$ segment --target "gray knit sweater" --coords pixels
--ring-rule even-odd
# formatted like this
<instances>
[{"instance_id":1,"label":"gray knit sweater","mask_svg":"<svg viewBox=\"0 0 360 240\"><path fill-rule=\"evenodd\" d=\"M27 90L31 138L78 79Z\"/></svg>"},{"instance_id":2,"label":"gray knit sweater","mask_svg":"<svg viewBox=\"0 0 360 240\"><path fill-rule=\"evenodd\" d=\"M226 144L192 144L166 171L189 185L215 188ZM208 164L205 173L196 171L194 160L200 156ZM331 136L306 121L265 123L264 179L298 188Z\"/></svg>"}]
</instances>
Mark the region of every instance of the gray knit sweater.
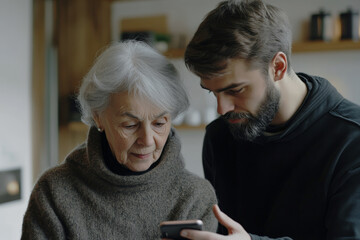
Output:
<instances>
[{"instance_id":1,"label":"gray knit sweater","mask_svg":"<svg viewBox=\"0 0 360 240\"><path fill-rule=\"evenodd\" d=\"M66 159L63 163L43 174L34 187L23 222L22 239L114 239L160 239L159 222L167 220L194 219L201 219L204 223L204 230L216 232L217 222L211 211L212 205L216 203L216 197L213 189L207 181L185 170L180 148L180 142L174 130L171 131L161 157L160 162L154 169L141 175L121 176L113 173L105 166L101 144L101 136L95 128L90 128L87 142L77 147Z\"/></svg>"}]
</instances>

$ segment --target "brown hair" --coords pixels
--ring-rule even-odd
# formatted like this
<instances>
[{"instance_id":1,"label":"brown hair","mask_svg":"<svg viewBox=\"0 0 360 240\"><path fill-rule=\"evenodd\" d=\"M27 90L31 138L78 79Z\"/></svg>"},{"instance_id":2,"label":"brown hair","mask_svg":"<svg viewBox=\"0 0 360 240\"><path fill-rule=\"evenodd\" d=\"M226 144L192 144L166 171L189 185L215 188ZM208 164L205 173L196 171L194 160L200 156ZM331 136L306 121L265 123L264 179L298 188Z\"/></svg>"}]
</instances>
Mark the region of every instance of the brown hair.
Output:
<instances>
[{"instance_id":1,"label":"brown hair","mask_svg":"<svg viewBox=\"0 0 360 240\"><path fill-rule=\"evenodd\" d=\"M185 54L185 63L189 70L201 77L208 78L220 75L226 68L229 59L244 59L251 67L262 69L264 73L267 73L269 64L277 52L281 51L285 53L288 59L288 71L290 71L290 61L292 36L290 25L287 17L285 13L277 7L263 3L261 0L245 0L243 1L231 0L221 2L214 10L209 13L200 25L191 41L187 47Z\"/></svg>"}]
</instances>

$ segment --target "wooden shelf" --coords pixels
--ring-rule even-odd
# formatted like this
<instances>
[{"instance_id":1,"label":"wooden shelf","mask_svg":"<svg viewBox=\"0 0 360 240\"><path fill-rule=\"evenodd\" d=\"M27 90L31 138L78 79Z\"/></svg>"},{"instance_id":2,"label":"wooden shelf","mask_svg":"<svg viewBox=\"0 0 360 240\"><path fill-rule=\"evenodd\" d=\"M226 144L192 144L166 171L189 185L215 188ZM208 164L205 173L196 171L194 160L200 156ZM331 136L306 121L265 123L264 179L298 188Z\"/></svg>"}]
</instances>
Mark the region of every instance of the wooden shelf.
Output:
<instances>
[{"instance_id":1,"label":"wooden shelf","mask_svg":"<svg viewBox=\"0 0 360 240\"><path fill-rule=\"evenodd\" d=\"M204 130L206 126L206 124L201 124L197 126L192 126L183 124L181 125L174 125L173 127L178 130Z\"/></svg>"},{"instance_id":2,"label":"wooden shelf","mask_svg":"<svg viewBox=\"0 0 360 240\"><path fill-rule=\"evenodd\" d=\"M326 42L322 41L306 42L298 42L293 44L292 48L292 52L294 53L313 52L330 51L334 51L355 50L360 50L360 42L356 42L352 41L348 40L350 41L338 41Z\"/></svg>"},{"instance_id":3,"label":"wooden shelf","mask_svg":"<svg viewBox=\"0 0 360 240\"><path fill-rule=\"evenodd\" d=\"M67 126L70 131L75 132L87 132L89 128L88 126L81 122L80 122L72 121L74 122L70 122ZM178 130L201 130L205 129L206 125L207 124L203 124L196 126L191 126L183 124L181 125L172 126Z\"/></svg>"},{"instance_id":4,"label":"wooden shelf","mask_svg":"<svg viewBox=\"0 0 360 240\"><path fill-rule=\"evenodd\" d=\"M304 42L297 42L293 44L292 48L292 52L295 53L315 52L328 51L334 51L355 50L360 50L360 41L356 42L349 40L347 41L338 41L326 42L322 41ZM184 56L185 49L169 49L168 51L164 53L165 56L169 58L183 58Z\"/></svg>"},{"instance_id":5,"label":"wooden shelf","mask_svg":"<svg viewBox=\"0 0 360 240\"><path fill-rule=\"evenodd\" d=\"M85 132L85 131L87 132L89 128L87 125L82 122L72 121L74 122L70 122L67 126L70 131L79 132Z\"/></svg>"},{"instance_id":6,"label":"wooden shelf","mask_svg":"<svg viewBox=\"0 0 360 240\"><path fill-rule=\"evenodd\" d=\"M168 51L164 53L165 56L169 58L183 58L185 53L185 49L169 49Z\"/></svg>"}]
</instances>

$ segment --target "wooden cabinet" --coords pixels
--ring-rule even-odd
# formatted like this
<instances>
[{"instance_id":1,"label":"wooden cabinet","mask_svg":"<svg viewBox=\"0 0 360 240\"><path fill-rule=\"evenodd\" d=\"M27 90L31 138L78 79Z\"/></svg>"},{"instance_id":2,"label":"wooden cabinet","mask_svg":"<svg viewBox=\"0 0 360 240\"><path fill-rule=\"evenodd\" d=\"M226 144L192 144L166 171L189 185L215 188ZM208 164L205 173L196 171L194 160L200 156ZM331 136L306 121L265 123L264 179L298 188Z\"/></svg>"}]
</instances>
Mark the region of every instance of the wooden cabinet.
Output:
<instances>
[{"instance_id":1,"label":"wooden cabinet","mask_svg":"<svg viewBox=\"0 0 360 240\"><path fill-rule=\"evenodd\" d=\"M60 125L68 124L69 116L69 97L77 93L82 79L93 63L96 57L103 48L110 43L110 4L108 1L90 0L58 0L57 3L58 26L56 35L58 52L58 69L59 97Z\"/></svg>"},{"instance_id":2,"label":"wooden cabinet","mask_svg":"<svg viewBox=\"0 0 360 240\"><path fill-rule=\"evenodd\" d=\"M59 161L62 161L65 157L72 149L86 138L87 130L79 131L70 127L69 123L71 120L70 111L73 102L70 97L76 95L80 86L82 79L92 65L96 57L103 48L110 44L111 38L110 24L111 2L106 0L57 0L56 8L57 20L57 29L55 39L58 50L58 77L59 99Z\"/></svg>"}]
</instances>

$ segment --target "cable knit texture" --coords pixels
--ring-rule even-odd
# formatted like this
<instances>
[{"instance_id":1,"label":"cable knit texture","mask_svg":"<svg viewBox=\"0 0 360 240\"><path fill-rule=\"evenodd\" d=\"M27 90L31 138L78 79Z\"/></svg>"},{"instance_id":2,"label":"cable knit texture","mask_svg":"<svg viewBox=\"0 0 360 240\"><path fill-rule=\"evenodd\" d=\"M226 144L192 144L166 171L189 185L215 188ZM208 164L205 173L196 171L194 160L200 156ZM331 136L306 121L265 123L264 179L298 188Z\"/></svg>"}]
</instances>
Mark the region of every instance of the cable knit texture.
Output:
<instances>
[{"instance_id":1,"label":"cable knit texture","mask_svg":"<svg viewBox=\"0 0 360 240\"><path fill-rule=\"evenodd\" d=\"M135 239L160 239L159 222L167 220L201 219L204 223L204 230L216 232L217 222L211 210L216 201L215 193L209 182L191 173L184 168L184 164L180 149L180 142L175 131L171 131L161 157L160 162L154 169L141 175L121 176L113 173L105 166L101 144L101 135L95 128L91 128L88 137L88 141L79 146L70 154L62 164L45 172L38 181L33 189L23 223L22 239Z\"/></svg>"}]
</instances>

